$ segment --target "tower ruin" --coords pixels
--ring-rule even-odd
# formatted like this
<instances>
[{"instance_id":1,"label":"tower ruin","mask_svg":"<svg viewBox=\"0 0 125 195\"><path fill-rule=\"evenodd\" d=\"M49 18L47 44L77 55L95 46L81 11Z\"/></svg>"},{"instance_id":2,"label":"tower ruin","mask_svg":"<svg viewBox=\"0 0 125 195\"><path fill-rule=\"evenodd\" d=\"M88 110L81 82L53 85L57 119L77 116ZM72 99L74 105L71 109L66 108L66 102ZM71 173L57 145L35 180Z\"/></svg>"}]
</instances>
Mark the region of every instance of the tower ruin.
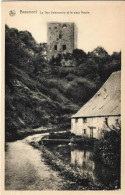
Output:
<instances>
[{"instance_id":1,"label":"tower ruin","mask_svg":"<svg viewBox=\"0 0 125 195\"><path fill-rule=\"evenodd\" d=\"M59 23L55 22L57 23L48 23L48 27L47 25L48 31L48 60L51 60L53 58L59 57L63 54L70 53L74 52L73 51L76 47L77 32L75 23L68 23L70 22L64 23Z\"/></svg>"}]
</instances>

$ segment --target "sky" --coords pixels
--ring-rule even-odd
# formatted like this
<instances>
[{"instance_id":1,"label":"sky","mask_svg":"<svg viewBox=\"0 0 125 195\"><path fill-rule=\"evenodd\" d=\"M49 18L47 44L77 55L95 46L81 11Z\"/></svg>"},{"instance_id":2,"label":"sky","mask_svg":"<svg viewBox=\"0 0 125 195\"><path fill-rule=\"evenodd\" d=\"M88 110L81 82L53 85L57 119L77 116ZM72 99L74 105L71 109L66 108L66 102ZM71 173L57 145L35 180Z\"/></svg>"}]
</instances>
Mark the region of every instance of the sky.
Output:
<instances>
[{"instance_id":1,"label":"sky","mask_svg":"<svg viewBox=\"0 0 125 195\"><path fill-rule=\"evenodd\" d=\"M66 2L55 2L57 3L49 2L50 3L42 2L38 2L34 3L28 2L15 2L13 5L8 3L5 10L5 23L10 27L16 28L22 31L26 30L29 31L38 43L47 42L47 22L74 22L76 25L78 30L77 39L77 48L82 49L86 52L91 51L98 46L102 46L110 55L114 51L120 51L121 49L121 6L114 4L110 4L106 5L103 3L99 4L91 3L87 2L87 3L83 2L83 3L79 2L75 3L71 2L67 4ZM37 14L21 14L19 10L26 11L37 11ZM16 10L16 16L10 16L9 13L10 10ZM51 14L51 12L65 12L65 14ZM68 12L72 12L72 14L68 14ZM83 14L84 11L87 14ZM50 13L45 13L49 11ZM74 12L78 12L77 14Z\"/></svg>"}]
</instances>

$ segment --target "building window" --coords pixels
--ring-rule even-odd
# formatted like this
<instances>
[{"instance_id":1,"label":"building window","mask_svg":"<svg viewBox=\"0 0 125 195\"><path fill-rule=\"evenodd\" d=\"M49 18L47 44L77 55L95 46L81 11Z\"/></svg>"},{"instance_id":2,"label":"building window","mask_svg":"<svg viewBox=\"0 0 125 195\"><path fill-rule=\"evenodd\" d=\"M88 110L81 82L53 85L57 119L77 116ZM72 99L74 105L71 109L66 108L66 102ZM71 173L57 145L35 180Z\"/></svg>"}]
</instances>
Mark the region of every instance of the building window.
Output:
<instances>
[{"instance_id":1,"label":"building window","mask_svg":"<svg viewBox=\"0 0 125 195\"><path fill-rule=\"evenodd\" d=\"M118 119L115 119L116 124L118 124Z\"/></svg>"},{"instance_id":2,"label":"building window","mask_svg":"<svg viewBox=\"0 0 125 195\"><path fill-rule=\"evenodd\" d=\"M57 50L57 45L55 45L54 48L54 50Z\"/></svg>"},{"instance_id":3,"label":"building window","mask_svg":"<svg viewBox=\"0 0 125 195\"><path fill-rule=\"evenodd\" d=\"M83 129L83 134L86 134L86 129Z\"/></svg>"},{"instance_id":4,"label":"building window","mask_svg":"<svg viewBox=\"0 0 125 195\"><path fill-rule=\"evenodd\" d=\"M87 123L87 118L85 116L83 119L83 123Z\"/></svg>"},{"instance_id":5,"label":"building window","mask_svg":"<svg viewBox=\"0 0 125 195\"><path fill-rule=\"evenodd\" d=\"M63 45L63 50L66 50L66 45Z\"/></svg>"},{"instance_id":6,"label":"building window","mask_svg":"<svg viewBox=\"0 0 125 195\"><path fill-rule=\"evenodd\" d=\"M56 29L57 29L57 27L53 27Z\"/></svg>"},{"instance_id":7,"label":"building window","mask_svg":"<svg viewBox=\"0 0 125 195\"><path fill-rule=\"evenodd\" d=\"M78 122L78 118L75 118L75 122L77 123Z\"/></svg>"},{"instance_id":8,"label":"building window","mask_svg":"<svg viewBox=\"0 0 125 195\"><path fill-rule=\"evenodd\" d=\"M67 28L67 25L65 24L63 24L63 29Z\"/></svg>"},{"instance_id":9,"label":"building window","mask_svg":"<svg viewBox=\"0 0 125 195\"><path fill-rule=\"evenodd\" d=\"M59 34L59 39L63 38L62 37L62 34Z\"/></svg>"},{"instance_id":10,"label":"building window","mask_svg":"<svg viewBox=\"0 0 125 195\"><path fill-rule=\"evenodd\" d=\"M108 123L108 118L105 118L105 121L104 121L107 126Z\"/></svg>"}]
</instances>

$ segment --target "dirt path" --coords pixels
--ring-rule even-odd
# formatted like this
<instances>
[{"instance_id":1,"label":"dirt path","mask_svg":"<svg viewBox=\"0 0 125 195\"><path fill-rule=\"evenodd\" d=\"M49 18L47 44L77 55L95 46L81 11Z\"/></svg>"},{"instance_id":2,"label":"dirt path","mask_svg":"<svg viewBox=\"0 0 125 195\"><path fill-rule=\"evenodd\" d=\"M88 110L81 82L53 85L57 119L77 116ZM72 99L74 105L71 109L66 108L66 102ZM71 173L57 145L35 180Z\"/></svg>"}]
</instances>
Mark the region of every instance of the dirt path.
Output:
<instances>
[{"instance_id":1,"label":"dirt path","mask_svg":"<svg viewBox=\"0 0 125 195\"><path fill-rule=\"evenodd\" d=\"M24 140L17 141L15 142L7 143L6 160L5 169L6 167L5 179L6 181L5 186L6 190L61 190L65 189L65 181L59 176L58 172L52 170L49 166L45 164L44 159L41 158L41 151L38 150L33 148L33 147L28 144L28 139L24 139ZM31 139L31 136L28 138Z\"/></svg>"}]
</instances>

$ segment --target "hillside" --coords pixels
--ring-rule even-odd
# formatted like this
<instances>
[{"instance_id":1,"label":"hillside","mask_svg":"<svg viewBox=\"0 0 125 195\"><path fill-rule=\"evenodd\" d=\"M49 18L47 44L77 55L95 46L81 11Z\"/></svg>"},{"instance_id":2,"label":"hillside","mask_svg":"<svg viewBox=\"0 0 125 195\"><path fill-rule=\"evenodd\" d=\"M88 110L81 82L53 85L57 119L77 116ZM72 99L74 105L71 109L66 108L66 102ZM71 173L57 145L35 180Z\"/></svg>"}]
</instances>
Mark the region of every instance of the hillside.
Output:
<instances>
[{"instance_id":1,"label":"hillside","mask_svg":"<svg viewBox=\"0 0 125 195\"><path fill-rule=\"evenodd\" d=\"M120 70L121 60L120 53L114 52L111 56L101 47L96 48L95 50L86 54L83 50L76 49L70 57L75 66L71 67L66 67L60 66L60 59L54 59L55 61L48 62L44 59L42 51L43 51L46 45L45 43L39 44L35 41L30 32L26 31L19 31L13 28L9 28L6 24L5 51L5 83L6 81L5 90L5 116L6 140L16 139L22 130L24 131L28 131L38 127L55 127L61 124L66 125L70 124L70 117L77 112L82 105L88 101L103 84L113 71ZM67 55L64 59L68 60Z\"/></svg>"}]
</instances>

